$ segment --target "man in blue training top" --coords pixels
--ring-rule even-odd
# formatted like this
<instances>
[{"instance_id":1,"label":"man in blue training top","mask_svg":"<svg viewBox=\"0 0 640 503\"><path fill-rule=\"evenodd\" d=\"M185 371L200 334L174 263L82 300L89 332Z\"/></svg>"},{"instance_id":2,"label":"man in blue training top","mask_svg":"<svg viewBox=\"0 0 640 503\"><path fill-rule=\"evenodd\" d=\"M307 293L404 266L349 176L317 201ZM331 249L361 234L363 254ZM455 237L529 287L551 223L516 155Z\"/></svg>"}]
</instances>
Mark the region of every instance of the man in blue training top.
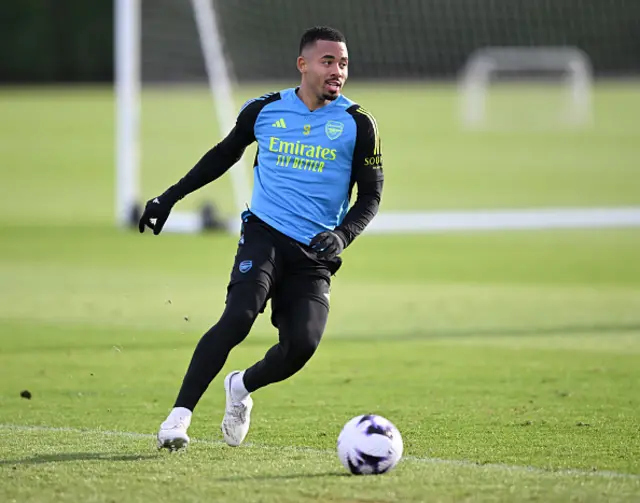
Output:
<instances>
[{"instance_id":1,"label":"man in blue training top","mask_svg":"<svg viewBox=\"0 0 640 503\"><path fill-rule=\"evenodd\" d=\"M244 340L259 313L263 312L267 301L271 299L271 321L279 332L279 342L268 351L263 359L248 369L229 373L224 380L226 407L221 429L226 443L237 447L247 436L253 402L250 393L268 385L288 378L300 370L312 356L320 342L328 317L331 276L341 267L340 253L364 230L378 210L383 184L383 177L380 143L376 121L370 113L340 94L348 75L348 55L344 36L336 29L315 26L302 35L297 66L301 74L300 86L249 100L240 111L235 126L228 136L205 154L185 176L161 195L148 201L139 223L140 233L148 226L156 235L160 233L174 205L188 194L217 179L239 160L248 145L257 140L258 149L254 165L254 186L250 209L242 214L242 231L228 287L225 309L218 322L202 336L195 350L173 408L157 434L158 447L174 450L186 447L189 442L187 433L193 410L211 382L221 370L232 348ZM357 187L357 201L349 208L353 185Z\"/></svg>"}]
</instances>

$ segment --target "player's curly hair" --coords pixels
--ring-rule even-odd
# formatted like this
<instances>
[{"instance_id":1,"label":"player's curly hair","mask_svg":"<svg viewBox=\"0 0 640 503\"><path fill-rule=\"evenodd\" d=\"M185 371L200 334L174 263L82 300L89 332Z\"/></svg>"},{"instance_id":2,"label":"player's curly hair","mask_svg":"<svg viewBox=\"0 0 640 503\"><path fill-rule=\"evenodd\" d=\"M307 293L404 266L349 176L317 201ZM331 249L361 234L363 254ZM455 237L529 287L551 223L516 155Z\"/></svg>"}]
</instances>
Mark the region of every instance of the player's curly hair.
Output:
<instances>
[{"instance_id":1,"label":"player's curly hair","mask_svg":"<svg viewBox=\"0 0 640 503\"><path fill-rule=\"evenodd\" d=\"M334 28L325 26L316 26L306 30L303 34L300 41L299 51L300 55L305 48L319 40L338 42L342 42L346 44L346 38L340 31Z\"/></svg>"}]
</instances>

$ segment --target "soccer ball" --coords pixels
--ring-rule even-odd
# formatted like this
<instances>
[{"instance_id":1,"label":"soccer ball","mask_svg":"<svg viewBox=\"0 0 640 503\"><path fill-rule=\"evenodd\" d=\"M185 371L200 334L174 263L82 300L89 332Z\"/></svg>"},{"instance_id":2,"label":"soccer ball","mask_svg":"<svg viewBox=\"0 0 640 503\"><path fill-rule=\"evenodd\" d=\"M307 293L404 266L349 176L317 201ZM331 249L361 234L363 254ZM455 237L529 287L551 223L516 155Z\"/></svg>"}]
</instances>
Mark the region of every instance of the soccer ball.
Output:
<instances>
[{"instance_id":1,"label":"soccer ball","mask_svg":"<svg viewBox=\"0 0 640 503\"><path fill-rule=\"evenodd\" d=\"M344 467L352 473L357 475L380 474L387 472L397 465L403 453L403 440L397 428L386 418L376 415L360 415L347 422L343 428L338 438L337 445L338 456Z\"/></svg>"}]
</instances>

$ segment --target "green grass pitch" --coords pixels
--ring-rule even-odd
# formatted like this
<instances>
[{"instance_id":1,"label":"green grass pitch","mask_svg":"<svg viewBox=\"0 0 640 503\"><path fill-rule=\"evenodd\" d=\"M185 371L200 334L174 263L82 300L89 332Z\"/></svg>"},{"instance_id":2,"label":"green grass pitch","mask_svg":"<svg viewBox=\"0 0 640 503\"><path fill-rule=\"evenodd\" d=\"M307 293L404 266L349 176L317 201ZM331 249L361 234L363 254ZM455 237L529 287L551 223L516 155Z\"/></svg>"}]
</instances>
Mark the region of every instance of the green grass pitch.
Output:
<instances>
[{"instance_id":1,"label":"green grass pitch","mask_svg":"<svg viewBox=\"0 0 640 503\"><path fill-rule=\"evenodd\" d=\"M433 234L417 236L361 236L345 254L345 265L334 281L330 322L318 353L300 375L256 393L252 427L246 445L236 449L224 446L219 429L224 403L221 376L215 380L196 411L190 432L194 441L186 453L156 452L154 434L170 408L197 339L220 315L237 237L221 235L142 235L113 228L113 95L104 89L4 89L0 94L0 269L0 502L184 502L207 501L285 502L638 501L640 497L640 237L637 229ZM376 114L383 134L387 185L382 209L428 209L639 205L640 94L633 86L601 84L594 97L596 124L585 131L463 133L456 128L453 87L413 85L400 87L363 85L348 93ZM204 92L155 91L144 97L143 189L146 198L178 179L219 136ZM397 424L405 440L405 458L394 471L379 477L348 476L334 453L337 435L348 418L366 412L382 414ZM222 374L259 360L277 336L263 315L246 341L232 353ZM228 177L184 202L185 208L209 197L231 213ZM241 99L269 89L242 89Z\"/></svg>"}]
</instances>

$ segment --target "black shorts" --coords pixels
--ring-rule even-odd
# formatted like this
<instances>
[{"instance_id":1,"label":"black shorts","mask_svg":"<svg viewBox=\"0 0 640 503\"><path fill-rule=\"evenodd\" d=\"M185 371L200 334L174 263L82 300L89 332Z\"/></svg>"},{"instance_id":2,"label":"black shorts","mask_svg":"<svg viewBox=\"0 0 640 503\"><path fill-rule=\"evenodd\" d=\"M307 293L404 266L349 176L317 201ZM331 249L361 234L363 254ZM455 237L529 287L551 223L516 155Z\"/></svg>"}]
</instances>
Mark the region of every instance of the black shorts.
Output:
<instances>
[{"instance_id":1,"label":"black shorts","mask_svg":"<svg viewBox=\"0 0 640 503\"><path fill-rule=\"evenodd\" d=\"M257 296L263 288L266 294L261 312L265 309L267 300L271 299L272 309L272 322L275 326L278 313L292 303L294 299L305 298L322 303L328 308L331 282L331 278L340 268L342 261L340 257L330 260L319 259L314 251L308 246L300 243L275 229L249 212L245 212L237 251L228 287L228 291L236 284L243 282L251 282L257 285Z\"/></svg>"}]
</instances>

